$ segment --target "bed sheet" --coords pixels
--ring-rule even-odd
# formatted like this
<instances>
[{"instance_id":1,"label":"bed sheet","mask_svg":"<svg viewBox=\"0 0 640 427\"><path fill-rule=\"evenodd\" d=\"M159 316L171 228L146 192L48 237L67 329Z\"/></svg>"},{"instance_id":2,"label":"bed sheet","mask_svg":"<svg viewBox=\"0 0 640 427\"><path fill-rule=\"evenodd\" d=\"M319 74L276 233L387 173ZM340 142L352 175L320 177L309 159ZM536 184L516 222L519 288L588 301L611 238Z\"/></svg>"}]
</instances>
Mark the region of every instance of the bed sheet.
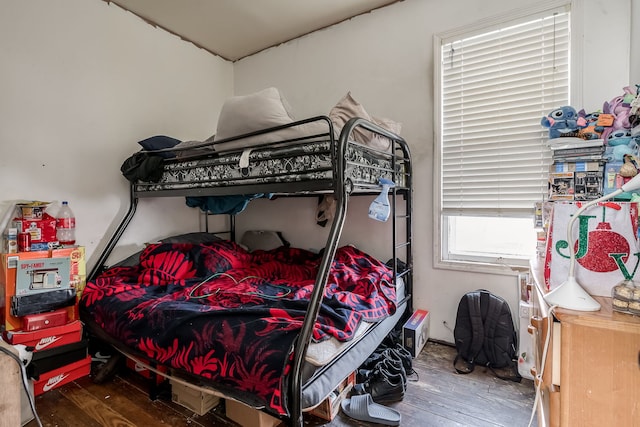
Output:
<instances>
[{"instance_id":1,"label":"bed sheet","mask_svg":"<svg viewBox=\"0 0 640 427\"><path fill-rule=\"evenodd\" d=\"M309 349L307 351L305 358L307 362L315 367L321 367L337 359L346 349L350 347L350 342L339 340L334 337L322 341L310 343ZM375 323L363 321L358 326L354 334L354 339L359 339L366 334L369 329L373 327ZM399 277L396 281L395 290L396 294L396 298L399 302L405 298L405 292L404 281ZM368 356L375 348L366 354Z\"/></svg>"},{"instance_id":2,"label":"bed sheet","mask_svg":"<svg viewBox=\"0 0 640 427\"><path fill-rule=\"evenodd\" d=\"M293 346L304 317L320 260L319 255L297 248L280 248L270 251L248 252L233 242L221 240L202 244L150 244L140 255L140 263L134 266L115 267L107 270L86 286L80 302L83 312L109 336L147 358L163 365L184 371L214 383L223 393L278 415L288 415L286 399L287 379ZM361 321L376 322L391 316L396 311L396 295L391 270L379 261L353 247L347 246L338 249L330 273L324 299L313 335L316 342L332 338L342 341L352 340Z\"/></svg>"}]
</instances>

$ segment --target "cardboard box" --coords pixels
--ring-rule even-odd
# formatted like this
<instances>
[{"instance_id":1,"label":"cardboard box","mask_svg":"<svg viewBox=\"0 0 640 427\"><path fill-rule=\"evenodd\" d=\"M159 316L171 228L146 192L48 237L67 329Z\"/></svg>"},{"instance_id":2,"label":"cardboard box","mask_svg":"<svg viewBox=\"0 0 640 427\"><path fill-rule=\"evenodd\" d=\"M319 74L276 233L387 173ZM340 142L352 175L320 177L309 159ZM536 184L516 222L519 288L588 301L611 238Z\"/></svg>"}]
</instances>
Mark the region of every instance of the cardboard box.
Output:
<instances>
[{"instance_id":1,"label":"cardboard box","mask_svg":"<svg viewBox=\"0 0 640 427\"><path fill-rule=\"evenodd\" d=\"M2 320L2 325L6 331L17 330L22 330L22 318L13 316L11 312L11 305L12 297L16 295L16 284L18 265L20 261L47 258L49 255L49 251L38 251L34 252L21 252L14 254L0 254L0 312ZM72 320L77 320L74 307L68 307L69 318Z\"/></svg>"},{"instance_id":2,"label":"cardboard box","mask_svg":"<svg viewBox=\"0 0 640 427\"><path fill-rule=\"evenodd\" d=\"M234 421L243 427L273 427L279 425L281 420L261 411L257 410L237 401L227 399L225 400L226 410L226 417Z\"/></svg>"},{"instance_id":3,"label":"cardboard box","mask_svg":"<svg viewBox=\"0 0 640 427\"><path fill-rule=\"evenodd\" d=\"M88 354L88 340L82 340L53 348L43 349L32 354L32 359L26 368L28 377L38 380L40 376L45 375L49 372L82 360L86 358Z\"/></svg>"},{"instance_id":4,"label":"cardboard box","mask_svg":"<svg viewBox=\"0 0 640 427\"><path fill-rule=\"evenodd\" d=\"M78 319L62 326L53 327L41 329L34 331L8 331L4 333L4 340L13 345L21 344L34 347L34 352L57 347L68 344L74 343L82 340L82 324Z\"/></svg>"},{"instance_id":5,"label":"cardboard box","mask_svg":"<svg viewBox=\"0 0 640 427\"><path fill-rule=\"evenodd\" d=\"M86 285L86 278L87 274L86 269L86 251L84 246L75 246L66 248L52 249L50 252L50 257L69 257L70 261L70 287L75 287L78 301Z\"/></svg>"},{"instance_id":6,"label":"cardboard box","mask_svg":"<svg viewBox=\"0 0 640 427\"><path fill-rule=\"evenodd\" d=\"M43 293L52 290L70 288L70 261L69 257L62 257L48 258L42 258L23 260L18 261L16 276L16 295L25 295L37 293Z\"/></svg>"},{"instance_id":7,"label":"cardboard box","mask_svg":"<svg viewBox=\"0 0 640 427\"><path fill-rule=\"evenodd\" d=\"M553 173L549 173L549 200L574 200L574 193L575 189L574 184L574 172L555 172Z\"/></svg>"},{"instance_id":8,"label":"cardboard box","mask_svg":"<svg viewBox=\"0 0 640 427\"><path fill-rule=\"evenodd\" d=\"M331 422L338 413L340 409L341 403L347 396L355 384L356 373L353 372L344 380L340 384L321 404L311 410L310 413Z\"/></svg>"},{"instance_id":9,"label":"cardboard box","mask_svg":"<svg viewBox=\"0 0 640 427\"><path fill-rule=\"evenodd\" d=\"M57 242L56 233L56 218L46 213L39 219L14 218L12 221L12 227L17 228L19 233L22 232L30 232L32 250L42 249L42 245Z\"/></svg>"},{"instance_id":10,"label":"cardboard box","mask_svg":"<svg viewBox=\"0 0 640 427\"><path fill-rule=\"evenodd\" d=\"M6 331L23 329L23 322L21 317L16 317L11 314L11 303L12 297L16 295L16 286L18 267L20 261L46 258L59 257L69 258L69 287L76 289L76 302L78 301L82 291L86 284L86 273L85 248L81 246L65 248L44 251L24 252L20 252L13 254L0 254L0 328L4 327ZM78 320L77 304L67 308L69 320Z\"/></svg>"},{"instance_id":11,"label":"cardboard box","mask_svg":"<svg viewBox=\"0 0 640 427\"><path fill-rule=\"evenodd\" d=\"M430 316L428 310L415 310L411 317L406 322L403 327L403 345L410 353L414 358L417 357L424 346L425 346L429 336L429 322Z\"/></svg>"},{"instance_id":12,"label":"cardboard box","mask_svg":"<svg viewBox=\"0 0 640 427\"><path fill-rule=\"evenodd\" d=\"M37 314L26 315L22 317L23 331L34 331L42 329L67 325L69 321L68 313L66 308L61 308L59 309Z\"/></svg>"},{"instance_id":13,"label":"cardboard box","mask_svg":"<svg viewBox=\"0 0 640 427\"><path fill-rule=\"evenodd\" d=\"M148 369L144 365L153 366L149 361L143 358L138 358L142 364L139 363L131 359L127 358L125 363L128 368L147 379L152 379L152 374L155 375L156 380L156 384L160 384L165 381L166 377L157 374L153 372ZM153 367L158 371L167 374L168 370L165 366L160 365Z\"/></svg>"},{"instance_id":14,"label":"cardboard box","mask_svg":"<svg viewBox=\"0 0 640 427\"><path fill-rule=\"evenodd\" d=\"M172 394L172 401L194 412L199 415L204 415L219 404L221 400L221 398L215 395L198 390L170 379Z\"/></svg>"},{"instance_id":15,"label":"cardboard box","mask_svg":"<svg viewBox=\"0 0 640 427\"><path fill-rule=\"evenodd\" d=\"M602 197L603 193L603 171L576 171L574 174L574 187L575 185L574 196L575 200L593 200Z\"/></svg>"},{"instance_id":16,"label":"cardboard box","mask_svg":"<svg viewBox=\"0 0 640 427\"><path fill-rule=\"evenodd\" d=\"M554 162L550 167L550 173L561 172L593 171L600 172L604 169L601 161L575 161L573 162Z\"/></svg>"},{"instance_id":17,"label":"cardboard box","mask_svg":"<svg viewBox=\"0 0 640 427\"><path fill-rule=\"evenodd\" d=\"M89 375L91 366L91 357L89 354L86 358L69 364L60 368L52 370L41 375L38 380L33 381L34 393L36 397L48 391L56 388L75 380Z\"/></svg>"}]
</instances>

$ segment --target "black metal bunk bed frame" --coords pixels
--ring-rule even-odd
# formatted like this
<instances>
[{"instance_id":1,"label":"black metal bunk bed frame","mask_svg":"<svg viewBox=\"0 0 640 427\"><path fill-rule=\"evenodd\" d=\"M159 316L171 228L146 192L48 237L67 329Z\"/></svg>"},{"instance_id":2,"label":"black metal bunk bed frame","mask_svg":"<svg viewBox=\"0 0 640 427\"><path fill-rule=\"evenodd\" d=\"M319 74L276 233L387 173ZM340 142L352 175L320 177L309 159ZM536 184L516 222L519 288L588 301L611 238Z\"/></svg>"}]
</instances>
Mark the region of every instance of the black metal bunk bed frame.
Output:
<instances>
[{"instance_id":1,"label":"black metal bunk bed frame","mask_svg":"<svg viewBox=\"0 0 640 427\"><path fill-rule=\"evenodd\" d=\"M360 194L376 194L380 187L369 184L358 183L345 178L348 165L347 148L352 142L349 138L355 129L359 127L390 139L392 143L390 153L370 149L382 156L390 157L391 163L391 173L396 183L403 183L390 189L393 248L392 263L394 277L403 278L405 285L405 299L397 304L407 303L406 315L412 313L413 260L412 253L412 169L410 152L404 139L362 118L352 118L344 126L336 143L331 120L325 116L318 116L295 123L300 124L321 120L327 122L333 160L332 179L322 180L207 187L184 189L148 190L132 182L130 188L130 199L128 211L112 235L89 275L87 280L92 280L104 269L106 261L133 217L140 198L153 197L203 196L269 193L288 195L313 195L333 193L336 203L336 210L310 300L309 309L305 317L294 351L293 364L289 383L290 425L303 426L302 397L302 371L304 359L312 338L313 328L319 312L332 262L338 247L346 216L349 196ZM288 127L284 125L224 140L229 141L259 135ZM397 252L403 247L405 251L406 261L403 271L399 271ZM397 220L405 220L405 235L402 241L397 238ZM397 196L403 196L406 206L404 215L397 215ZM231 239L235 240L235 220L231 214L230 229ZM322 368L313 376L322 375ZM194 148L208 145L203 143ZM375 327L364 333L369 334ZM166 149L157 151L170 151Z\"/></svg>"}]
</instances>

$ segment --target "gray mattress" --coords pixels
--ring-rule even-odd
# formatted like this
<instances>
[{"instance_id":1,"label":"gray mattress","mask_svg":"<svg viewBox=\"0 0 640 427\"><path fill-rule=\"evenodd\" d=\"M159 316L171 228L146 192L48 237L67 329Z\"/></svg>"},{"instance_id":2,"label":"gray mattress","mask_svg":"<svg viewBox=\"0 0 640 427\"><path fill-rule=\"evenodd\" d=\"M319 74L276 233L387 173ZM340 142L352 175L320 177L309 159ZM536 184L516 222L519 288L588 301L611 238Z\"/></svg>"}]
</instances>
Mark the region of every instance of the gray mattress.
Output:
<instances>
[{"instance_id":1,"label":"gray mattress","mask_svg":"<svg viewBox=\"0 0 640 427\"><path fill-rule=\"evenodd\" d=\"M361 324L356 332L357 340L353 342L341 342L337 348L330 364L326 365L318 365L315 361L311 363L310 359L328 359L326 352L322 357L318 356L323 352L316 347L325 343L312 343L307 351L306 362L303 367L302 407L304 411L310 410L321 403L332 392L334 387L343 380L365 361L400 320L406 309L407 303L399 304L395 313L376 325ZM396 290L397 300L402 302L406 294L403 279L398 279Z\"/></svg>"}]
</instances>

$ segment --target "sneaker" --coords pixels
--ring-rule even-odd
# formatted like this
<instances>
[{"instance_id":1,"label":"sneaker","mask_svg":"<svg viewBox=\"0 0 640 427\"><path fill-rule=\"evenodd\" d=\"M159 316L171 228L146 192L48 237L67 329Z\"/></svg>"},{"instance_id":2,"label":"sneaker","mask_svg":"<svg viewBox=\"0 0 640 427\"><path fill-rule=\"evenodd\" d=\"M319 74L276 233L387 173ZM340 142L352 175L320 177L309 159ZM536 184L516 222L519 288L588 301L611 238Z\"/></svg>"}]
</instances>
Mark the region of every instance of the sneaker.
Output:
<instances>
[{"instance_id":1,"label":"sneaker","mask_svg":"<svg viewBox=\"0 0 640 427\"><path fill-rule=\"evenodd\" d=\"M401 346L402 341L401 334L400 330L392 330L383 340L380 346L384 348L394 348L398 346Z\"/></svg>"},{"instance_id":2,"label":"sneaker","mask_svg":"<svg viewBox=\"0 0 640 427\"><path fill-rule=\"evenodd\" d=\"M401 362L404 368L406 373L409 374L413 372L412 363L412 357L408 350L402 346L398 346L388 350L389 356Z\"/></svg>"},{"instance_id":3,"label":"sneaker","mask_svg":"<svg viewBox=\"0 0 640 427\"><path fill-rule=\"evenodd\" d=\"M354 385L352 393L356 395L370 394L375 402L381 404L385 404L403 400L406 388L405 380L401 374L394 374L387 372L383 369L379 369L376 374L363 383Z\"/></svg>"},{"instance_id":4,"label":"sneaker","mask_svg":"<svg viewBox=\"0 0 640 427\"><path fill-rule=\"evenodd\" d=\"M383 354L385 349L376 349L362 364L360 367L361 369L372 370L374 369L376 365L384 359L384 354Z\"/></svg>"},{"instance_id":5,"label":"sneaker","mask_svg":"<svg viewBox=\"0 0 640 427\"><path fill-rule=\"evenodd\" d=\"M395 375L399 375L403 378L406 386L406 373L402 364L399 360L392 358L382 358L376 365L373 369L359 369L356 376L356 383L363 383L369 380L369 379L378 375L381 370L383 370L387 373Z\"/></svg>"}]
</instances>

